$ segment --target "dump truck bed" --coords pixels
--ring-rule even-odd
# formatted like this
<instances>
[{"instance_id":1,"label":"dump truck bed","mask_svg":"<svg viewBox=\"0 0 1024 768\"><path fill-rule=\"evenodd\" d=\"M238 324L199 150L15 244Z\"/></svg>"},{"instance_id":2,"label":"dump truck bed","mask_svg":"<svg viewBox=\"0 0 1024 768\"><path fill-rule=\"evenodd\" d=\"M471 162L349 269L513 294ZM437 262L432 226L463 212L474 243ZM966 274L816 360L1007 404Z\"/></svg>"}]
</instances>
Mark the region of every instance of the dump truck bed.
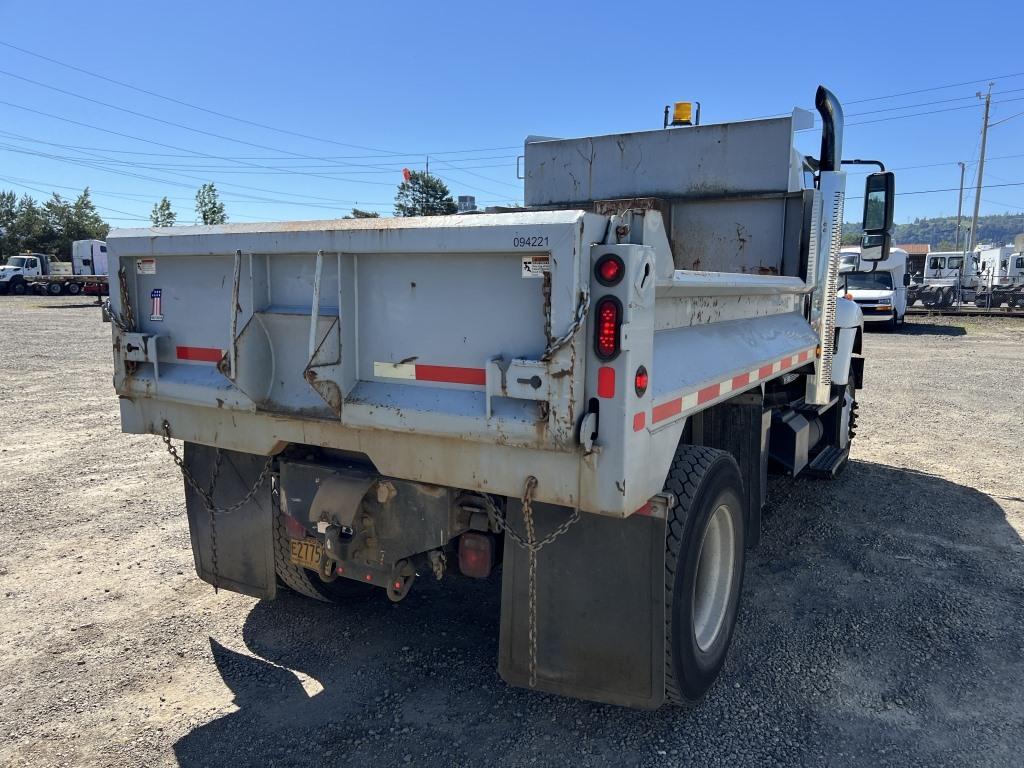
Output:
<instances>
[{"instance_id":1,"label":"dump truck bed","mask_svg":"<svg viewBox=\"0 0 1024 768\"><path fill-rule=\"evenodd\" d=\"M125 431L159 433L166 418L176 438L268 455L292 441L366 454L382 473L412 479L515 493L525 472L544 478L547 491L562 503L577 504L580 452L575 429L585 372L582 335L573 339L545 362L540 361L551 339L564 334L573 322L588 281L590 243L602 240L608 219L576 210L425 218L320 221L112 231L107 243L131 300L126 308L115 290L111 306L140 335L149 337L129 377L120 365L117 382ZM523 387L502 378L500 361L535 361L542 387Z\"/></svg>"}]
</instances>

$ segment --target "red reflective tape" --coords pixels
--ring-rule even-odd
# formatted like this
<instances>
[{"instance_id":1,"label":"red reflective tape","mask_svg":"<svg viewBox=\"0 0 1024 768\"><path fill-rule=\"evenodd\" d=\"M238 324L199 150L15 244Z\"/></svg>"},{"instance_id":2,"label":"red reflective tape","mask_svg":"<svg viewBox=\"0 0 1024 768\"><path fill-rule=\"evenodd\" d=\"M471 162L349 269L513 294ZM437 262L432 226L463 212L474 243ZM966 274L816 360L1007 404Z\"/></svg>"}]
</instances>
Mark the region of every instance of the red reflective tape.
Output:
<instances>
[{"instance_id":1,"label":"red reflective tape","mask_svg":"<svg viewBox=\"0 0 1024 768\"><path fill-rule=\"evenodd\" d=\"M682 399L678 398L655 406L652 410L652 423L658 422L671 417L680 413L682 409Z\"/></svg>"},{"instance_id":2,"label":"red reflective tape","mask_svg":"<svg viewBox=\"0 0 1024 768\"><path fill-rule=\"evenodd\" d=\"M758 371L758 377L763 379L768 377L772 374L773 370L773 364L769 364L760 367Z\"/></svg>"},{"instance_id":3,"label":"red reflective tape","mask_svg":"<svg viewBox=\"0 0 1024 768\"><path fill-rule=\"evenodd\" d=\"M803 362L807 360L810 356L810 354L808 351L804 351L799 354L799 362Z\"/></svg>"},{"instance_id":4,"label":"red reflective tape","mask_svg":"<svg viewBox=\"0 0 1024 768\"><path fill-rule=\"evenodd\" d=\"M185 346L176 346L176 357L181 360L186 360L217 363L222 359L224 354L223 350L216 348Z\"/></svg>"},{"instance_id":5,"label":"red reflective tape","mask_svg":"<svg viewBox=\"0 0 1024 768\"><path fill-rule=\"evenodd\" d=\"M717 384L710 385L698 391L697 396L697 401L698 405L707 402L716 398L720 395L720 385L716 383Z\"/></svg>"},{"instance_id":6,"label":"red reflective tape","mask_svg":"<svg viewBox=\"0 0 1024 768\"><path fill-rule=\"evenodd\" d=\"M650 501L646 502L646 503L636 510L634 514L645 516L650 516L653 512L653 506Z\"/></svg>"},{"instance_id":7,"label":"red reflective tape","mask_svg":"<svg viewBox=\"0 0 1024 768\"><path fill-rule=\"evenodd\" d=\"M615 379L615 371L612 367L606 366L602 366L598 369L597 392L599 397L604 398L614 398L616 386Z\"/></svg>"},{"instance_id":8,"label":"red reflective tape","mask_svg":"<svg viewBox=\"0 0 1024 768\"><path fill-rule=\"evenodd\" d=\"M485 386L485 370L481 368L473 368L450 366L427 365L415 364L416 380Z\"/></svg>"},{"instance_id":9,"label":"red reflective tape","mask_svg":"<svg viewBox=\"0 0 1024 768\"><path fill-rule=\"evenodd\" d=\"M745 373L732 378L731 388L734 390L739 389L748 385L750 381L750 373Z\"/></svg>"},{"instance_id":10,"label":"red reflective tape","mask_svg":"<svg viewBox=\"0 0 1024 768\"><path fill-rule=\"evenodd\" d=\"M633 422L633 428L636 433L644 429L646 425L646 412L639 412L634 415Z\"/></svg>"}]
</instances>

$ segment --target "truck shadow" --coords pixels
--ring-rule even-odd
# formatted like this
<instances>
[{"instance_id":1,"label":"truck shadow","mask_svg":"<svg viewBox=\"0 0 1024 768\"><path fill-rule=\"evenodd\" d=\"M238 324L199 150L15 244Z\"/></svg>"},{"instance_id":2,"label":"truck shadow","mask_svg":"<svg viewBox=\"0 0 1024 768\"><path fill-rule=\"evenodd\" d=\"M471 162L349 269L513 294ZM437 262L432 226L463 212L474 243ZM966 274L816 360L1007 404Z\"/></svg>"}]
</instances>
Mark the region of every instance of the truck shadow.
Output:
<instances>
[{"instance_id":1,"label":"truck shadow","mask_svg":"<svg viewBox=\"0 0 1024 768\"><path fill-rule=\"evenodd\" d=\"M496 674L501 581L420 582L405 602L392 606L383 596L342 606L316 604L290 594L254 606L244 625L245 654L227 649L211 638L214 660L239 709L189 731L173 747L180 765L293 765L354 764L473 765L635 765L659 762L706 764L741 750L755 762L799 763L788 737L799 730L801 755L838 757L843 764L873 765L903 753L925 763L968 762L1006 749L1007 734L1024 728L1019 692L1024 684L1020 637L1024 624L1024 547L1003 510L990 496L934 476L856 460L835 483L773 479L761 547L748 557L742 610L732 650L720 682L697 710L641 712L508 688ZM969 741L956 736L985 712L1007 728L972 729ZM1006 510L1019 515L1024 507L1008 499Z\"/></svg>"},{"instance_id":2,"label":"truck shadow","mask_svg":"<svg viewBox=\"0 0 1024 768\"><path fill-rule=\"evenodd\" d=\"M912 318L908 318L904 324L897 331L897 333L910 336L925 335L954 336L961 336L966 335L967 331L964 327L955 325L939 324L916 322Z\"/></svg>"}]
</instances>

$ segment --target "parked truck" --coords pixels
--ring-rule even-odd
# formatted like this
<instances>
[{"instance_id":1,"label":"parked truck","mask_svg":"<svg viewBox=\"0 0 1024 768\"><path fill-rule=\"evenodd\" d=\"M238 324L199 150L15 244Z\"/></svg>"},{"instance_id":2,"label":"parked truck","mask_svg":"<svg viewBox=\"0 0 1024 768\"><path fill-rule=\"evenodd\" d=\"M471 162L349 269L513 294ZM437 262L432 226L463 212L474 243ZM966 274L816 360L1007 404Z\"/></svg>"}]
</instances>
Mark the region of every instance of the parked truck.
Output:
<instances>
[{"instance_id":1,"label":"parked truck","mask_svg":"<svg viewBox=\"0 0 1024 768\"><path fill-rule=\"evenodd\" d=\"M48 255L39 253L26 253L10 257L4 265L0 267L0 293L18 295L23 295L32 289L32 281L44 277L53 277L61 279L72 274L72 267L70 263L62 261Z\"/></svg>"},{"instance_id":2,"label":"parked truck","mask_svg":"<svg viewBox=\"0 0 1024 768\"><path fill-rule=\"evenodd\" d=\"M979 248L975 256L978 266L978 277L973 296L973 301L977 307L999 307L1004 304L1011 308L1024 308L1024 255L1012 245Z\"/></svg>"},{"instance_id":3,"label":"parked truck","mask_svg":"<svg viewBox=\"0 0 1024 768\"><path fill-rule=\"evenodd\" d=\"M820 156L807 158L794 150L794 132L813 127L812 114L571 139L528 139L524 145L525 208L517 211L417 218L337 220L112 231L108 241L115 286L108 308L123 432L159 434L182 473L196 573L214 586L270 600L285 588L317 600L404 599L421 579L501 575L500 673L509 684L627 706L695 705L718 677L733 635L747 549L758 543L769 472L834 477L847 463L864 375L862 311L837 293L845 176L841 168L843 113L834 95L819 87L815 103L823 121ZM874 173L867 180L862 263L884 260L889 249L894 183L892 173Z\"/></svg>"},{"instance_id":4,"label":"parked truck","mask_svg":"<svg viewBox=\"0 0 1024 768\"><path fill-rule=\"evenodd\" d=\"M884 261L862 264L860 257L860 250L844 248L841 252L840 281L840 293L847 298L856 302L862 311L865 323L882 324L888 330L892 330L904 321L907 307L907 294L910 278L907 268L907 252L898 248L891 248L888 256Z\"/></svg>"},{"instance_id":5,"label":"parked truck","mask_svg":"<svg viewBox=\"0 0 1024 768\"><path fill-rule=\"evenodd\" d=\"M37 293L43 293L56 296L61 294L76 295L83 293L94 295L104 295L108 293L107 262L107 247L104 241L92 239L72 242L72 256L69 268L50 274L35 275L27 278L28 282Z\"/></svg>"}]
</instances>

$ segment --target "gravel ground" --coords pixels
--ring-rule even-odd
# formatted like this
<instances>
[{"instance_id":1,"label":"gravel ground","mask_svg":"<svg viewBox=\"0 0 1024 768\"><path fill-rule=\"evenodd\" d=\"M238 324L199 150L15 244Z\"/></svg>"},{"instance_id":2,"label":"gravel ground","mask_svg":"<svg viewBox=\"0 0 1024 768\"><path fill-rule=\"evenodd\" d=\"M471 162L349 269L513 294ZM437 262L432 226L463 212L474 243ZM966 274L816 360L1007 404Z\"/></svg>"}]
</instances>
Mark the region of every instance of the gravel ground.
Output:
<instances>
[{"instance_id":1,"label":"gravel ground","mask_svg":"<svg viewBox=\"0 0 1024 768\"><path fill-rule=\"evenodd\" d=\"M1024 753L1024 321L916 319L898 333L867 335L867 380L853 462L837 482L773 480L762 546L750 556L737 635L723 677L702 707L692 712L637 712L509 689L496 673L499 597L497 580L422 587L400 606L381 599L338 608L286 595L270 604L209 588L194 576L179 477L156 436L121 436L110 378L109 329L83 300L3 297L0 301L0 734L0 765L490 765L632 766L637 765L1021 765Z\"/></svg>"}]
</instances>

